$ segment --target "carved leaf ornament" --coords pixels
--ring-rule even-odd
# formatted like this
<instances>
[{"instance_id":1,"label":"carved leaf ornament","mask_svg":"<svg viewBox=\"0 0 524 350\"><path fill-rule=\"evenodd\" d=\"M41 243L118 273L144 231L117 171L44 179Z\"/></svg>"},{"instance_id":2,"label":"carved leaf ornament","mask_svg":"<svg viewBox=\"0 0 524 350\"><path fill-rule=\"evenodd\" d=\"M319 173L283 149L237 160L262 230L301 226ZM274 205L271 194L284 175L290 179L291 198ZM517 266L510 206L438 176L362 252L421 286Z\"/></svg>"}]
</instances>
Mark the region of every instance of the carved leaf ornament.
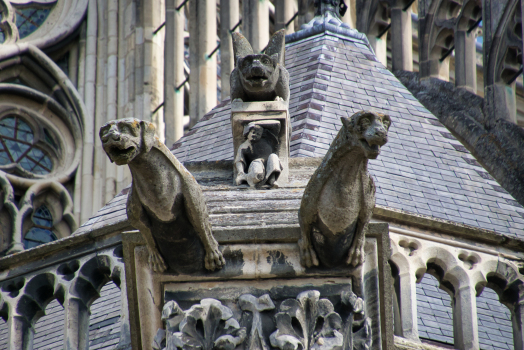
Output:
<instances>
[{"instance_id":1,"label":"carved leaf ornament","mask_svg":"<svg viewBox=\"0 0 524 350\"><path fill-rule=\"evenodd\" d=\"M313 290L300 293L296 299L286 299L280 306L280 312L276 314L275 318L278 330L271 334L270 341L272 346L284 350L342 350L344 341L342 332L343 324L341 317L334 310L333 304L328 299L319 299L321 293Z\"/></svg>"},{"instance_id":2,"label":"carved leaf ornament","mask_svg":"<svg viewBox=\"0 0 524 350\"><path fill-rule=\"evenodd\" d=\"M233 350L244 341L246 334L246 328L240 327L238 322L233 317L232 311L217 300L208 298L201 300L200 304L193 305L186 313L179 326L180 331L174 333L167 345L168 350L182 349L217 350Z\"/></svg>"}]
</instances>

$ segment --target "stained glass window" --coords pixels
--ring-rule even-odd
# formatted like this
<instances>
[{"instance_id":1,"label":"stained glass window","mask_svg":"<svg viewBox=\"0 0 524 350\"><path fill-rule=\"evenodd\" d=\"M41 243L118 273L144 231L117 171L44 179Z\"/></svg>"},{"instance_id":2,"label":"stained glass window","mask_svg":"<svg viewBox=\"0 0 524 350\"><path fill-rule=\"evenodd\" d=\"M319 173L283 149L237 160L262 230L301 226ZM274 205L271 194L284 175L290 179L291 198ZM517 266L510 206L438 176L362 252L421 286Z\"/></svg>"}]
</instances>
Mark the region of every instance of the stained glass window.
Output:
<instances>
[{"instance_id":1,"label":"stained glass window","mask_svg":"<svg viewBox=\"0 0 524 350\"><path fill-rule=\"evenodd\" d=\"M57 239L53 232L51 230L53 221L51 213L45 205L43 205L36 210L33 214L32 220L34 225L26 234L23 241L24 247L25 249L29 249L45 243L48 243Z\"/></svg>"},{"instance_id":2,"label":"stained glass window","mask_svg":"<svg viewBox=\"0 0 524 350\"><path fill-rule=\"evenodd\" d=\"M24 169L34 174L43 175L50 173L53 167L51 159L46 153L34 145L34 134L28 124L18 117L8 117L0 120L0 166L18 163Z\"/></svg>"},{"instance_id":3,"label":"stained glass window","mask_svg":"<svg viewBox=\"0 0 524 350\"><path fill-rule=\"evenodd\" d=\"M41 7L21 7L16 9L16 25L18 29L20 39L25 37L32 33L45 21L49 14L52 8L48 7L43 8Z\"/></svg>"}]
</instances>

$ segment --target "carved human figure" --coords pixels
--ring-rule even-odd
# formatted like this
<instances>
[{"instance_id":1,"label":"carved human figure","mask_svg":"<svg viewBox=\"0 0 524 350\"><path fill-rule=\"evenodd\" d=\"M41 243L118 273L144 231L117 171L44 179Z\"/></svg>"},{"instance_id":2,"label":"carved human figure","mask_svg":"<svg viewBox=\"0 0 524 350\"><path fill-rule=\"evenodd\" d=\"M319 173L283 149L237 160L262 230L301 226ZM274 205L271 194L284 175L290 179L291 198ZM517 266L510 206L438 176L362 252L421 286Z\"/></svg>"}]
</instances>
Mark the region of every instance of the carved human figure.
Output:
<instances>
[{"instance_id":1,"label":"carved human figure","mask_svg":"<svg viewBox=\"0 0 524 350\"><path fill-rule=\"evenodd\" d=\"M277 136L280 130L280 122L276 120L266 120L248 123L244 128L244 136L246 139L238 148L235 159L235 164L237 172L236 185L246 182L252 187L266 184L272 187L277 186L276 182L283 168L276 152L279 140Z\"/></svg>"},{"instance_id":2,"label":"carved human figure","mask_svg":"<svg viewBox=\"0 0 524 350\"><path fill-rule=\"evenodd\" d=\"M319 264L319 258L324 266L336 266L344 262L356 266L364 262L364 236L375 205L375 185L367 169L368 160L377 158L383 145L387 142L387 133L392 119L387 115L362 110L350 118L341 117L342 127L327 152L323 161L312 176L304 192L299 211L299 221L301 232L299 243L302 264L307 267Z\"/></svg>"},{"instance_id":3,"label":"carved human figure","mask_svg":"<svg viewBox=\"0 0 524 350\"><path fill-rule=\"evenodd\" d=\"M231 94L231 100L244 102L261 101L289 101L289 74L284 65L285 34L285 30L278 30L271 38L264 54L255 54L251 46L245 37L241 34L236 32L232 33L233 44L235 59L235 67L231 74L230 80Z\"/></svg>"},{"instance_id":4,"label":"carved human figure","mask_svg":"<svg viewBox=\"0 0 524 350\"><path fill-rule=\"evenodd\" d=\"M214 270L223 266L225 262L212 233L205 201L200 187L194 178L169 150L155 135L155 128L152 123L135 119L121 119L108 122L100 130L100 136L104 149L111 161L119 165L128 165L133 179L127 202L127 214L132 225L140 231L146 242L149 252L149 264L154 271L163 272L168 266L177 273L188 273L201 270L204 266L209 270ZM166 267L165 259L168 263Z\"/></svg>"}]
</instances>

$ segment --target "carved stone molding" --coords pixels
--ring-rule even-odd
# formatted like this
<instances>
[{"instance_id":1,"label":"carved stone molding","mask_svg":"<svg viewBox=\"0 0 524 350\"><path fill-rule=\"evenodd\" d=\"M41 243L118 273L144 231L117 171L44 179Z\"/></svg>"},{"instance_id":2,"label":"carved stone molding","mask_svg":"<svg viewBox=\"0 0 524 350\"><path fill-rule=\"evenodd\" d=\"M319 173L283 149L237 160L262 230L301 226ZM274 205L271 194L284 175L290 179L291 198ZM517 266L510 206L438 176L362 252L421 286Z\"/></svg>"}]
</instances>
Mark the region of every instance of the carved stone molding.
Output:
<instances>
[{"instance_id":1,"label":"carved stone molding","mask_svg":"<svg viewBox=\"0 0 524 350\"><path fill-rule=\"evenodd\" d=\"M268 293L257 298L251 294L243 294L233 302L236 313L216 299L205 298L185 311L174 301L169 301L164 305L162 316L166 329L158 331L152 345L154 350L199 349L224 349L267 350L274 348L285 350L324 350L369 349L372 344L371 318L365 316L365 302L351 291L342 291L337 298L337 311L332 301L326 298L320 298L321 293L317 290L307 290L298 294L297 298L283 300L278 307L279 312L275 313L275 304ZM242 328L236 318L240 319L239 310L252 314L250 318L241 316ZM284 296L293 289L281 290ZM228 298L229 293L225 293L223 298ZM353 317L359 313L358 321ZM246 329L250 332L246 340ZM271 348L265 340L269 339ZM262 313L270 313L263 317Z\"/></svg>"}]
</instances>

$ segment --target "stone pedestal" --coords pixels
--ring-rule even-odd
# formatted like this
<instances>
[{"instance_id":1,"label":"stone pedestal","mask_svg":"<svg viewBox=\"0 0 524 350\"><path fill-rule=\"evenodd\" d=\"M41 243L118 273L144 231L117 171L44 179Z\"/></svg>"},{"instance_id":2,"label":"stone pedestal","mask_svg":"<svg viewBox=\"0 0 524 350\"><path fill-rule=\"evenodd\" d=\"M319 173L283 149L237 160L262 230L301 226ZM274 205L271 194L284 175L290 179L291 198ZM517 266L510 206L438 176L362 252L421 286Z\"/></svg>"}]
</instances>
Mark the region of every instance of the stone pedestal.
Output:
<instances>
[{"instance_id":1,"label":"stone pedestal","mask_svg":"<svg viewBox=\"0 0 524 350\"><path fill-rule=\"evenodd\" d=\"M287 103L280 101L248 102L236 102L234 100L231 104L231 121L233 137L234 157L236 157L239 146L246 140L243 134L244 128L249 123L257 121L278 120L281 125L278 137L279 142L278 149L276 153L284 169L282 171L278 180L279 185L284 184L288 182L289 172L288 160L289 156L289 146L291 130L288 107ZM237 171L234 167L234 179L237 175Z\"/></svg>"}]
</instances>

